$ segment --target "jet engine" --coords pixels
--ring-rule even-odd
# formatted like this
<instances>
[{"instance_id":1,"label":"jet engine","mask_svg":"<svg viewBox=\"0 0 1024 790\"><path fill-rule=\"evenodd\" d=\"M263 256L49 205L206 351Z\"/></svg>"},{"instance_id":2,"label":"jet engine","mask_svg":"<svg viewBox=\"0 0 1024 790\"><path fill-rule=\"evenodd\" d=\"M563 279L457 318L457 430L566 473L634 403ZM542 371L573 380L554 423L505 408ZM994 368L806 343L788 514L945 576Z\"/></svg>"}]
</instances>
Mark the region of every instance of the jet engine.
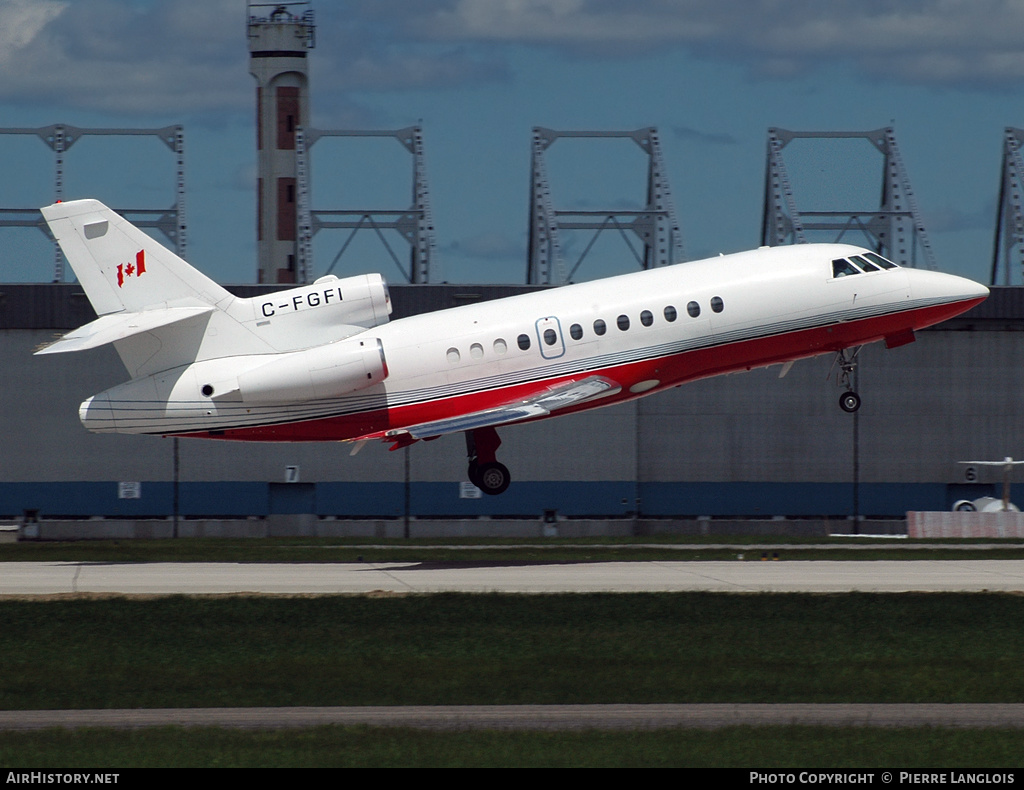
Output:
<instances>
[{"instance_id":1,"label":"jet engine","mask_svg":"<svg viewBox=\"0 0 1024 790\"><path fill-rule=\"evenodd\" d=\"M252 404L317 400L337 397L379 383L387 377L387 368L382 345L377 338L349 340L278 355L272 360L239 374L237 391L243 402Z\"/></svg>"},{"instance_id":2,"label":"jet engine","mask_svg":"<svg viewBox=\"0 0 1024 790\"><path fill-rule=\"evenodd\" d=\"M392 309L387 284L379 274L365 274L340 279L332 275L327 275L308 285L267 294L247 300L253 307L257 328L275 324L287 332L289 327L305 328L340 324L368 328L387 322Z\"/></svg>"},{"instance_id":3,"label":"jet engine","mask_svg":"<svg viewBox=\"0 0 1024 790\"><path fill-rule=\"evenodd\" d=\"M208 360L126 382L86 400L80 407L80 419L88 429L97 432L148 433L153 434L225 429L250 417L250 407L288 405L338 397L381 383L388 375L382 343L377 337L352 338L295 352Z\"/></svg>"}]
</instances>

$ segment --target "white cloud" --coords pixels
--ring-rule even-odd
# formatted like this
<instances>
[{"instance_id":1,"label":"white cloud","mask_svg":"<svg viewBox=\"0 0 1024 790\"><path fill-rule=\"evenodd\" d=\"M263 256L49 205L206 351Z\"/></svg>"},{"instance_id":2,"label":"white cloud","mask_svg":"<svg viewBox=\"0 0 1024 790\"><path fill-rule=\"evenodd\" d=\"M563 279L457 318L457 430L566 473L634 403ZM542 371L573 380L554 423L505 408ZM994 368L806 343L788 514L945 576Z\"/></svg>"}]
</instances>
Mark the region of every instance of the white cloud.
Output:
<instances>
[{"instance_id":1,"label":"white cloud","mask_svg":"<svg viewBox=\"0 0 1024 790\"><path fill-rule=\"evenodd\" d=\"M254 80L249 76L245 5L236 0L81 0L71 3L52 0L0 0L0 77L0 101L24 105L60 104L65 107L135 116L160 116L178 119L186 115L222 116L226 113L252 113ZM350 94L357 91L406 90L474 84L504 79L508 74L501 59L435 39L409 38L372 8L314 5L317 17L319 46L311 53L316 91L336 94L334 115L352 115Z\"/></svg>"},{"instance_id":2,"label":"white cloud","mask_svg":"<svg viewBox=\"0 0 1024 790\"><path fill-rule=\"evenodd\" d=\"M465 236L445 248L446 254L458 256L477 261L482 260L495 260L499 261L516 260L521 260L525 251L525 241L513 239L501 233L495 232L486 232L478 234Z\"/></svg>"},{"instance_id":3,"label":"white cloud","mask_svg":"<svg viewBox=\"0 0 1024 790\"><path fill-rule=\"evenodd\" d=\"M474 38L522 42L562 42L567 44L656 42L665 41L691 41L714 34L714 24L677 13L667 14L657 13L661 4L615 3L595 3L590 0L459 0L453 6L426 14L423 27L428 34L443 38Z\"/></svg>"},{"instance_id":4,"label":"white cloud","mask_svg":"<svg viewBox=\"0 0 1024 790\"><path fill-rule=\"evenodd\" d=\"M241 109L251 103L251 78L245 72L244 18L235 0L170 0L158 3L94 0L66 3L15 0L0 10L0 62L6 65L0 73L0 100L25 104L58 102L67 107L132 114L174 115L208 109ZM9 32L16 22L18 33Z\"/></svg>"},{"instance_id":5,"label":"white cloud","mask_svg":"<svg viewBox=\"0 0 1024 790\"><path fill-rule=\"evenodd\" d=\"M51 0L7 0L6 4L0 5L0 64L9 66L20 51L31 44L33 40L49 22L66 10L68 3Z\"/></svg>"},{"instance_id":6,"label":"white cloud","mask_svg":"<svg viewBox=\"0 0 1024 790\"><path fill-rule=\"evenodd\" d=\"M774 74L794 73L831 63L852 63L865 74L907 82L1002 87L1019 83L1024 50L1024 4L1016 0L906 0L898 4L876 0L835 0L825 3L802 0L657 0L641 3L624 0L452 0L424 5L396 0L386 5L403 10L393 18L403 19L406 35L428 36L442 41L489 41L556 47L573 54L594 57L637 56L658 48L680 46L707 57L745 63L755 72Z\"/></svg>"},{"instance_id":7,"label":"white cloud","mask_svg":"<svg viewBox=\"0 0 1024 790\"><path fill-rule=\"evenodd\" d=\"M702 58L740 64L753 74L786 78L838 63L871 78L910 83L1018 91L1024 60L1024 2L1013 0L833 0L827 4L810 0L585 0L348 0L343 4L314 1L318 43L312 57L315 91L328 98L336 116L354 115L359 91L422 90L498 83L510 79L510 47L540 47L572 57L596 60L641 57L659 49L682 48ZM248 73L244 4L234 0L5 0L0 5L0 100L10 105L50 104L129 115L175 118L252 112L252 79Z\"/></svg>"}]
</instances>

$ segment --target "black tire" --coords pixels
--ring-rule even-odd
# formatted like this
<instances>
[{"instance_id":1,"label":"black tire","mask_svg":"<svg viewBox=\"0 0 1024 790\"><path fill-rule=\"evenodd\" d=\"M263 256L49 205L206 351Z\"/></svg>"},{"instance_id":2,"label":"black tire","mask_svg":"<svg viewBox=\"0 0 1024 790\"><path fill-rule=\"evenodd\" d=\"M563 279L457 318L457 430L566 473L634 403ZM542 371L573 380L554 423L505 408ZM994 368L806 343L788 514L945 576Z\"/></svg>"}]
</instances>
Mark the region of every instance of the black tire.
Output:
<instances>
[{"instance_id":1,"label":"black tire","mask_svg":"<svg viewBox=\"0 0 1024 790\"><path fill-rule=\"evenodd\" d=\"M859 395L852 391L842 393L839 402L840 408L847 413L854 413L861 407L861 399Z\"/></svg>"},{"instance_id":2,"label":"black tire","mask_svg":"<svg viewBox=\"0 0 1024 790\"><path fill-rule=\"evenodd\" d=\"M468 469L468 477L470 482L478 488L482 488L480 477L480 471L477 462L475 461L470 462Z\"/></svg>"},{"instance_id":3,"label":"black tire","mask_svg":"<svg viewBox=\"0 0 1024 790\"><path fill-rule=\"evenodd\" d=\"M498 495L507 490L511 481L509 470L502 464L498 462L486 463L478 466L475 473L477 479L472 481L485 494L493 496Z\"/></svg>"}]
</instances>

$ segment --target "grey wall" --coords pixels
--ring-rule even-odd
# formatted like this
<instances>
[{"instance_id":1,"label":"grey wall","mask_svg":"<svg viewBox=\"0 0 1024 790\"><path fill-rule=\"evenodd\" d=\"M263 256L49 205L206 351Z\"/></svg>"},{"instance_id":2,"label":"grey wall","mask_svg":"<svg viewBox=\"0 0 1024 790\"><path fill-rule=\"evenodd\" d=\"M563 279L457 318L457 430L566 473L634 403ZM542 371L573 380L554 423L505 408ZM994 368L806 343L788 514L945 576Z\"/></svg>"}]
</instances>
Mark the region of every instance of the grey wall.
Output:
<instances>
[{"instance_id":1,"label":"grey wall","mask_svg":"<svg viewBox=\"0 0 1024 790\"><path fill-rule=\"evenodd\" d=\"M681 484L849 484L854 477L855 418L838 409L839 388L828 378L831 356L798 362L783 379L778 367L697 382L630 403L548 421L503 428L500 457L520 483L595 484L573 495L584 502L603 486L615 491L616 501L647 495L642 486L662 497ZM864 404L856 419L861 484L954 485L966 480L958 460L1023 456L1024 301L1016 288L1001 289L982 307L937 329L919 333L917 343L888 351L878 343L862 351L857 386ZM87 433L77 420L79 402L125 379L126 375L113 349L37 357L31 351L57 334L91 319L72 285L0 287L0 443L0 487L29 483L172 480L173 440L153 437L104 436ZM185 482L281 482L287 465L299 465L303 482L405 483L405 451L389 452L386 445L368 444L353 458L348 444L255 444L182 439L180 443L180 476ZM455 485L465 478L465 445L461 434L413 446L408 453L410 482ZM464 301L469 290L489 297L489 287L395 287L396 315L415 311L417 299L439 307ZM999 480L999 471L980 469L982 483Z\"/></svg>"}]
</instances>

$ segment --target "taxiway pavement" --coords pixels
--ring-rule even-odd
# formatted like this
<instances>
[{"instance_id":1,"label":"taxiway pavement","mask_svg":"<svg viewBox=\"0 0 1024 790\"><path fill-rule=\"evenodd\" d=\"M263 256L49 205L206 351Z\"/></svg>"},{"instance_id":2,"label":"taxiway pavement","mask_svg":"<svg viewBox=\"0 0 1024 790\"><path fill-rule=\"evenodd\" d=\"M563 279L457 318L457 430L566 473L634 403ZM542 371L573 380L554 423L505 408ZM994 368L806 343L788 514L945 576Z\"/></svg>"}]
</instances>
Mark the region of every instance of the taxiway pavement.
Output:
<instances>
[{"instance_id":1,"label":"taxiway pavement","mask_svg":"<svg viewBox=\"0 0 1024 790\"><path fill-rule=\"evenodd\" d=\"M790 704L664 704L385 706L241 708L196 708L0 711L0 731L90 727L133 729L152 726L215 727L246 729L308 727L328 725L390 727L454 730L486 729L491 730L650 729L671 727L716 728L731 726L782 726L881 727L1024 728L1024 704Z\"/></svg>"},{"instance_id":2,"label":"taxiway pavement","mask_svg":"<svg viewBox=\"0 0 1024 790\"><path fill-rule=\"evenodd\" d=\"M511 565L438 565L430 563L154 563L22 562L0 563L0 595L111 594L140 595L191 594L334 594L467 592L477 593L636 592L695 591L763 593L772 592L919 592L963 591L1024 592L1024 560L897 560L893 561L745 561L713 562L659 561Z\"/></svg>"}]
</instances>

